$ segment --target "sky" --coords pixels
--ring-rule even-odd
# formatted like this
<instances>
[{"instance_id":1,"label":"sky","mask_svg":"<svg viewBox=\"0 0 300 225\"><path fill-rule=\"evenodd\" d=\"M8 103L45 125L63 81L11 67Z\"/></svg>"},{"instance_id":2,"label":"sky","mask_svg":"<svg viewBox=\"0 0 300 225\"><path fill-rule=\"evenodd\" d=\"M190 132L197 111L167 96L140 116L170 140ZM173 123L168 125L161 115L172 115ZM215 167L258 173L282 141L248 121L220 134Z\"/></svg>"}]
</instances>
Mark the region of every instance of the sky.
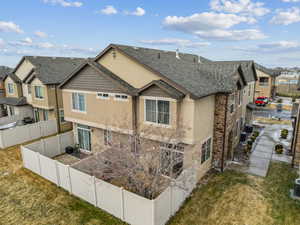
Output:
<instances>
[{"instance_id":1,"label":"sky","mask_svg":"<svg viewBox=\"0 0 300 225\"><path fill-rule=\"evenodd\" d=\"M4 65L14 67L24 55L64 56L71 57L94 57L110 43L114 43L169 50L192 53L206 57L213 60L253 60L267 67L275 67L280 66L289 67L300 66L300 0L162 0L53 0L11 0L2 2L0 10L0 65Z\"/></svg>"}]
</instances>

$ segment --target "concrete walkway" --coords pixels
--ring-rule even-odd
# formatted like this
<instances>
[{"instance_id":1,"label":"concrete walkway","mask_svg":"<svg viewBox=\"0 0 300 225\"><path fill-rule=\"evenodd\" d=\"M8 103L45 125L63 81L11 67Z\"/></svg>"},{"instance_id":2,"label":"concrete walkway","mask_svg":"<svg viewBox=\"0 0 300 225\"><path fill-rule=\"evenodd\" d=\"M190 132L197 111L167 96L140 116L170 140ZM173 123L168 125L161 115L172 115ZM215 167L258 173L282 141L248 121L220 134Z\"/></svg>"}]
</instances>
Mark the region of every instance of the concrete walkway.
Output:
<instances>
[{"instance_id":1,"label":"concrete walkway","mask_svg":"<svg viewBox=\"0 0 300 225\"><path fill-rule=\"evenodd\" d=\"M276 124L272 125L266 125L265 123L265 127L255 143L253 151L250 156L249 163L250 161L249 166L246 170L247 173L263 177L266 177L269 167L271 160L273 160L273 155L275 160L278 160L277 155L273 152L275 144L281 142L279 139L281 129L288 129L290 134L291 134L291 127L287 125L280 125ZM289 156L285 156L287 157L281 156L285 159Z\"/></svg>"}]
</instances>

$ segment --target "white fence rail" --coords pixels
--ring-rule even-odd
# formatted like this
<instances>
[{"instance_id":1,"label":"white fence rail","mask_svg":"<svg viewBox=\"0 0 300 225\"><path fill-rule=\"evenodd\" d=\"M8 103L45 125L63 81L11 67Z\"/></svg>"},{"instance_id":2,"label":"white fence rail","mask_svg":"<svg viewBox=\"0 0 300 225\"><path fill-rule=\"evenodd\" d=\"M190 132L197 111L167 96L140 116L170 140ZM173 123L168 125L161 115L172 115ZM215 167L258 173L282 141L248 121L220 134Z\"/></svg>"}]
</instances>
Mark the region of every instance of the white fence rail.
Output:
<instances>
[{"instance_id":1,"label":"white fence rail","mask_svg":"<svg viewBox=\"0 0 300 225\"><path fill-rule=\"evenodd\" d=\"M196 178L195 174L188 170L184 171L181 177L178 178L178 185L174 184L169 187L154 200L150 200L130 192L99 179L84 173L67 165L61 163L50 158L62 153L66 146L74 146L73 133L69 132L61 135L45 139L41 141L25 146L21 147L24 167L54 183L78 197L84 200L126 222L133 225L163 225L175 214L196 185ZM187 184L183 189L181 186L183 182Z\"/></svg>"},{"instance_id":2,"label":"white fence rail","mask_svg":"<svg viewBox=\"0 0 300 225\"><path fill-rule=\"evenodd\" d=\"M30 124L22 126L17 126L10 129L2 130L0 130L0 148L5 148L16 145L43 137L51 135L57 133L57 124L55 120L50 120L48 121L41 121L37 123Z\"/></svg>"}]
</instances>

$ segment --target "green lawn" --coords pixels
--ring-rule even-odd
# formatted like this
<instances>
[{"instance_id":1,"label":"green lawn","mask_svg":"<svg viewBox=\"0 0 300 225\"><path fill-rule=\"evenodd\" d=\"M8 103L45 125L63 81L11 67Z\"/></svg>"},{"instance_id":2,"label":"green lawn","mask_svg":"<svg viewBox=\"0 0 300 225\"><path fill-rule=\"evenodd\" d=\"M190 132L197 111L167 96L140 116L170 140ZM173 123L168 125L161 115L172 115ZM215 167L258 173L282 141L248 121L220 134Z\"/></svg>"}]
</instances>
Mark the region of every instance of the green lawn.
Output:
<instances>
[{"instance_id":1,"label":"green lawn","mask_svg":"<svg viewBox=\"0 0 300 225\"><path fill-rule=\"evenodd\" d=\"M227 225L231 224L242 225L255 225L259 224L266 225L272 224L281 225L285 225L300 224L300 204L288 198L288 193L293 181L296 176L295 172L290 169L288 165L273 163L270 172L269 176L265 179L249 176L233 171L228 171L222 174L212 175L208 183L197 189L183 207L169 223L169 225L195 225L199 224L212 225ZM120 225L124 223L110 215L75 197L70 195L66 192L40 177L22 168L19 149L18 146L4 150L0 150L0 225L8 225L12 224L23 225L59 225L63 224L70 225L96 224L103 225Z\"/></svg>"}]
</instances>

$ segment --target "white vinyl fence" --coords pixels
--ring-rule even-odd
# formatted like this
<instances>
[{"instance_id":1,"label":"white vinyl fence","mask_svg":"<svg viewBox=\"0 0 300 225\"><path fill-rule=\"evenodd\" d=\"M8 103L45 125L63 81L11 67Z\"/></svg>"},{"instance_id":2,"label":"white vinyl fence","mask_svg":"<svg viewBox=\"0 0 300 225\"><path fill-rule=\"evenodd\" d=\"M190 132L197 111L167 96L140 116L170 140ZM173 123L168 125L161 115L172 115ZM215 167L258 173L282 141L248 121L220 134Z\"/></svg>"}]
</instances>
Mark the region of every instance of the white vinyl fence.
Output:
<instances>
[{"instance_id":1,"label":"white vinyl fence","mask_svg":"<svg viewBox=\"0 0 300 225\"><path fill-rule=\"evenodd\" d=\"M22 146L21 150L22 154L24 167L52 182L80 198L132 225L164 225L179 209L185 200L196 186L196 177L192 170L185 170L175 183L170 186L154 200L150 200L94 177L75 169L71 166L65 165L51 158L64 152L65 147L74 145L73 133L69 132L64 134L49 138L43 140L26 146Z\"/></svg>"},{"instance_id":2,"label":"white vinyl fence","mask_svg":"<svg viewBox=\"0 0 300 225\"><path fill-rule=\"evenodd\" d=\"M16 145L43 137L44 137L57 133L57 124L55 120L50 120L48 121L41 121L37 123L30 124L22 126L17 126L10 129L2 130L0 130L0 148L5 148Z\"/></svg>"}]
</instances>

